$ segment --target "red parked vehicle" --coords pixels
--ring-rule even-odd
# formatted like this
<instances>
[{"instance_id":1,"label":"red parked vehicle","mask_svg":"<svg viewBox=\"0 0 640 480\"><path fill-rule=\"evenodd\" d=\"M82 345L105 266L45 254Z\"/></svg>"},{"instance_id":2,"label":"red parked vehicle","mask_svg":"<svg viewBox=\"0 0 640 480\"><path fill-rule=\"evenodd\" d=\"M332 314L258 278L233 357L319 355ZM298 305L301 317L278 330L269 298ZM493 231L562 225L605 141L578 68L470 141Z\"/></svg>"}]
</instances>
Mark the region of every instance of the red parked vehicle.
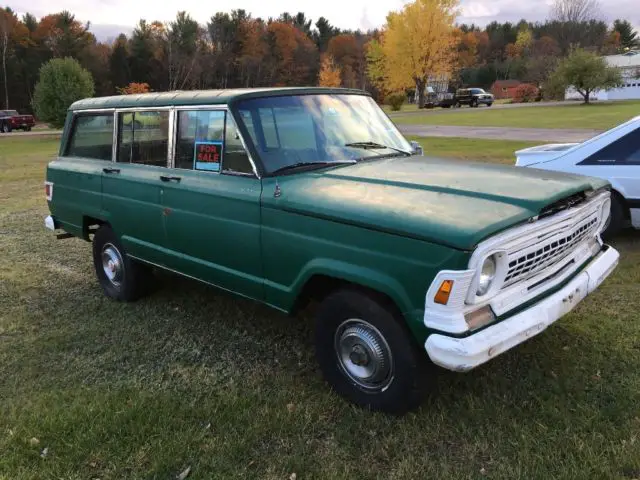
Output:
<instances>
[{"instance_id":1,"label":"red parked vehicle","mask_svg":"<svg viewBox=\"0 0 640 480\"><path fill-rule=\"evenodd\" d=\"M21 115L15 110L0 110L0 133L8 133L15 129L18 129L26 131L30 131L35 124L35 118L31 115Z\"/></svg>"}]
</instances>

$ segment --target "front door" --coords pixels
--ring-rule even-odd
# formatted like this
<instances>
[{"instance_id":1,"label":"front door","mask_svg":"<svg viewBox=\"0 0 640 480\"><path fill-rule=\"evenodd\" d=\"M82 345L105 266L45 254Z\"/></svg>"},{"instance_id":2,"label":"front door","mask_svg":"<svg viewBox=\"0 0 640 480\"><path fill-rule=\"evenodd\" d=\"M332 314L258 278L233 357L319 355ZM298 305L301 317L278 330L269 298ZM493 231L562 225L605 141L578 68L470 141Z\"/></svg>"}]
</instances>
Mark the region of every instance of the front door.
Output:
<instances>
[{"instance_id":1,"label":"front door","mask_svg":"<svg viewBox=\"0 0 640 480\"><path fill-rule=\"evenodd\" d=\"M106 213L113 229L123 242L128 254L159 265L164 265L164 256L165 234L163 222L163 210L160 197L162 178L168 174L168 166L169 110L118 113L118 137L116 162L104 167L102 177L103 209Z\"/></svg>"},{"instance_id":2,"label":"front door","mask_svg":"<svg viewBox=\"0 0 640 480\"><path fill-rule=\"evenodd\" d=\"M177 110L175 165L161 188L161 195L169 257L169 268L248 297L259 299L263 297L263 280L260 249L260 212L261 180L255 176L247 154L243 147L232 119L224 110Z\"/></svg>"}]
</instances>

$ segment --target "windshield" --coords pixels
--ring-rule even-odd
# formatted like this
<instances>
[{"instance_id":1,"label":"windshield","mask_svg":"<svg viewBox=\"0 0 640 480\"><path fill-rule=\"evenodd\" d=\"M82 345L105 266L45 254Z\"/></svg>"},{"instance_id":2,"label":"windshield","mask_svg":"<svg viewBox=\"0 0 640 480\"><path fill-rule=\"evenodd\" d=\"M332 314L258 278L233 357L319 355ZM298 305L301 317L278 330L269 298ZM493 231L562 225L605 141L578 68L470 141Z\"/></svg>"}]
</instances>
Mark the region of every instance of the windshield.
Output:
<instances>
[{"instance_id":1,"label":"windshield","mask_svg":"<svg viewBox=\"0 0 640 480\"><path fill-rule=\"evenodd\" d=\"M473 89L471 89L471 92L474 94L482 94L486 93L483 89L477 88Z\"/></svg>"},{"instance_id":2,"label":"windshield","mask_svg":"<svg viewBox=\"0 0 640 480\"><path fill-rule=\"evenodd\" d=\"M251 140L261 159L265 169L269 173L291 166L311 164L321 167L328 163L342 164L348 161L384 156L410 154L411 147L394 125L378 106L372 98L363 95L327 94L256 98L238 102L237 109L241 121L247 129Z\"/></svg>"}]
</instances>

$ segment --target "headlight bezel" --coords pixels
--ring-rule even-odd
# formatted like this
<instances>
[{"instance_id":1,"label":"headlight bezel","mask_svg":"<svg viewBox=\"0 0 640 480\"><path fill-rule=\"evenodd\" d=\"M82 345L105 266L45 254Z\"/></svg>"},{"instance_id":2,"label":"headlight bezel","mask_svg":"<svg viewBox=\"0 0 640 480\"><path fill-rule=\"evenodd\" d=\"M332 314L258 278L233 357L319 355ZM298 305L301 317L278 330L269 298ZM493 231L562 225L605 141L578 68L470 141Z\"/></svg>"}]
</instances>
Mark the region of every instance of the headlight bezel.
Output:
<instances>
[{"instance_id":1,"label":"headlight bezel","mask_svg":"<svg viewBox=\"0 0 640 480\"><path fill-rule=\"evenodd\" d=\"M601 234L605 231L609 224L611 217L611 209L612 203L610 197L605 199L601 207L600 218L601 216L600 224L598 227L599 234Z\"/></svg>"},{"instance_id":2,"label":"headlight bezel","mask_svg":"<svg viewBox=\"0 0 640 480\"><path fill-rule=\"evenodd\" d=\"M485 295L490 289L492 284L495 280L497 269L497 262L494 254L489 256L485 257L479 269L478 278L478 283L476 292L476 296L481 297ZM486 267L487 272L484 271Z\"/></svg>"},{"instance_id":3,"label":"headlight bezel","mask_svg":"<svg viewBox=\"0 0 640 480\"><path fill-rule=\"evenodd\" d=\"M499 292L503 285L508 271L508 253L504 250L492 250L487 252L469 267L474 268L476 272L470 287L467 302L469 304L474 304L485 301L489 299ZM495 266L495 270L492 277L487 287L483 292L479 291L483 269L488 259L492 259Z\"/></svg>"}]
</instances>

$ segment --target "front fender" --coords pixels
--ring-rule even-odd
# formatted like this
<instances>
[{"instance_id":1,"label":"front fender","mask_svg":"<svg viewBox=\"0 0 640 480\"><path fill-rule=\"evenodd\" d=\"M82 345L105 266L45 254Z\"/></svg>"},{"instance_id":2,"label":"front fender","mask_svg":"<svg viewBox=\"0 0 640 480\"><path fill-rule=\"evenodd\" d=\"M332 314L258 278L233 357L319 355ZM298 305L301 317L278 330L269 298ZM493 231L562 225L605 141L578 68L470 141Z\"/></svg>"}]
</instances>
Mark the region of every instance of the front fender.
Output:
<instances>
[{"instance_id":1,"label":"front fender","mask_svg":"<svg viewBox=\"0 0 640 480\"><path fill-rule=\"evenodd\" d=\"M408 294L404 287L395 279L379 271L365 267L329 258L316 258L306 264L293 284L292 293L292 298L298 298L306 284L315 276L322 275L360 285L382 293L390 297L403 314L411 311L415 308L412 304Z\"/></svg>"}]
</instances>

